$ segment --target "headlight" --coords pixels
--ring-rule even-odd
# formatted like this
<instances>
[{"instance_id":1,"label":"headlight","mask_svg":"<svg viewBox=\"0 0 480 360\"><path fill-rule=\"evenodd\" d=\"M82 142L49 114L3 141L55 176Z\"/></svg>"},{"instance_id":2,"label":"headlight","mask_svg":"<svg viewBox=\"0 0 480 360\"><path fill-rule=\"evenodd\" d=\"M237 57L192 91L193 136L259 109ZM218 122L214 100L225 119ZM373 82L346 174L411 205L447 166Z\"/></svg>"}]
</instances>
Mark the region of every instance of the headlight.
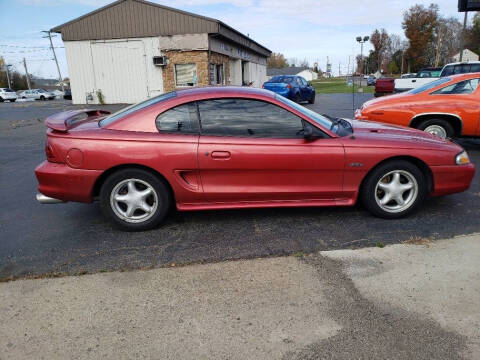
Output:
<instances>
[{"instance_id":1,"label":"headlight","mask_svg":"<svg viewBox=\"0 0 480 360\"><path fill-rule=\"evenodd\" d=\"M468 155L466 151L462 151L462 152L457 155L456 155L455 159L455 163L458 165L463 165L471 163Z\"/></svg>"}]
</instances>

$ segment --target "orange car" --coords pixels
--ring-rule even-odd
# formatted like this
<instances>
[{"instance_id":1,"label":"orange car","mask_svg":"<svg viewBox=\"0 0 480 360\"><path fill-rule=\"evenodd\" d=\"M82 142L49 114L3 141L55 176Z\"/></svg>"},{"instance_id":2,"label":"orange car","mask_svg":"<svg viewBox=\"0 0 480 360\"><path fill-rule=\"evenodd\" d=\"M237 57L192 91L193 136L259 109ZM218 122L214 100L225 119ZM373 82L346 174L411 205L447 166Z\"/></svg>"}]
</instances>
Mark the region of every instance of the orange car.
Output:
<instances>
[{"instance_id":1,"label":"orange car","mask_svg":"<svg viewBox=\"0 0 480 360\"><path fill-rule=\"evenodd\" d=\"M355 117L361 120L367 120L400 125L416 128L444 138L449 138L461 136L480 136L480 91L479 87L480 73L470 73L466 74L443 77L407 92L371 100L363 104L361 108L356 110Z\"/></svg>"}]
</instances>

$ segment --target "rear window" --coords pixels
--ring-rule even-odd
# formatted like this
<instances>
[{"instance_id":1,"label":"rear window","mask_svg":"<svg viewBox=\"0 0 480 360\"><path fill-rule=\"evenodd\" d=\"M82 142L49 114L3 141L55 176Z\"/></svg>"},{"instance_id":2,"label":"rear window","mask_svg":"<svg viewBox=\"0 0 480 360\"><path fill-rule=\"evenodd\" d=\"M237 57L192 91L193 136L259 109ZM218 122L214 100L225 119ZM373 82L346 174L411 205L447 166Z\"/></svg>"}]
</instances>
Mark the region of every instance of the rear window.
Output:
<instances>
[{"instance_id":1,"label":"rear window","mask_svg":"<svg viewBox=\"0 0 480 360\"><path fill-rule=\"evenodd\" d=\"M417 94L431 89L437 86L445 83L451 81L451 78L440 78L440 79L433 81L417 88L408 91L408 93L413 94Z\"/></svg>"},{"instance_id":2,"label":"rear window","mask_svg":"<svg viewBox=\"0 0 480 360\"><path fill-rule=\"evenodd\" d=\"M294 77L288 76L275 76L270 79L270 82L283 83L291 83L293 80L294 82Z\"/></svg>"},{"instance_id":3,"label":"rear window","mask_svg":"<svg viewBox=\"0 0 480 360\"><path fill-rule=\"evenodd\" d=\"M168 92L170 93L163 94L159 96L149 99L140 103L134 104L130 106L120 110L117 112L107 117L99 122L99 126L103 127L108 125L115 121L135 112L150 106L166 100L174 97L177 95L176 92Z\"/></svg>"}]
</instances>

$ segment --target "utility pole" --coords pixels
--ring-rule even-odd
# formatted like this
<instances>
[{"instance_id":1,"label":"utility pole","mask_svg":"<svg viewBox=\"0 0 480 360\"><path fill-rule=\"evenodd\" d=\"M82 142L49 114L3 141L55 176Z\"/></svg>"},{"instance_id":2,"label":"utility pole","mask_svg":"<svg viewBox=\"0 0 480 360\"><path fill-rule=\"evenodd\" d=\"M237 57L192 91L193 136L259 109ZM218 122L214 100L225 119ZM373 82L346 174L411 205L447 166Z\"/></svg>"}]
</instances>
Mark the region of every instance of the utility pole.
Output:
<instances>
[{"instance_id":1,"label":"utility pole","mask_svg":"<svg viewBox=\"0 0 480 360\"><path fill-rule=\"evenodd\" d=\"M58 72L59 79L60 85L61 83L62 92L64 92L64 88L63 81L60 71L59 65L58 62L54 48L52 40L51 32L49 31L41 31L47 34L48 35L43 38L49 38L51 49L53 53L54 59L55 60Z\"/></svg>"},{"instance_id":2,"label":"utility pole","mask_svg":"<svg viewBox=\"0 0 480 360\"><path fill-rule=\"evenodd\" d=\"M5 64L6 72L7 77L8 87L11 88L11 84L9 74L9 66L10 66L12 65Z\"/></svg>"},{"instance_id":3,"label":"utility pole","mask_svg":"<svg viewBox=\"0 0 480 360\"><path fill-rule=\"evenodd\" d=\"M31 87L29 75L26 62L25 58L23 58L23 62L25 70L26 76L27 81L28 89L31 90Z\"/></svg>"},{"instance_id":4,"label":"utility pole","mask_svg":"<svg viewBox=\"0 0 480 360\"><path fill-rule=\"evenodd\" d=\"M341 75L341 62L339 62L339 78Z\"/></svg>"},{"instance_id":5,"label":"utility pole","mask_svg":"<svg viewBox=\"0 0 480 360\"><path fill-rule=\"evenodd\" d=\"M464 45L464 41L466 32L466 28L467 18L468 11L465 11L464 18L462 34L461 38L460 51L460 56L459 60L461 63L463 59Z\"/></svg>"}]
</instances>

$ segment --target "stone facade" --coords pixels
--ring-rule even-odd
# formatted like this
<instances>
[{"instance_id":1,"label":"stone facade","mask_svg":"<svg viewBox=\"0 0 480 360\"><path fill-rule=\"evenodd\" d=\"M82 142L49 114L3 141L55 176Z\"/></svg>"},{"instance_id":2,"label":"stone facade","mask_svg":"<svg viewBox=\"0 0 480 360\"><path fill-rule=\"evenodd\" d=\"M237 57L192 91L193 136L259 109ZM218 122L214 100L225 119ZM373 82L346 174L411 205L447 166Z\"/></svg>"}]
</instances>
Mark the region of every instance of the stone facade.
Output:
<instances>
[{"instance_id":1,"label":"stone facade","mask_svg":"<svg viewBox=\"0 0 480 360\"><path fill-rule=\"evenodd\" d=\"M209 68L209 64L223 64L225 81L227 85L230 83L229 58L228 56L218 53L210 52L210 60L208 51L204 50L192 51L185 51L171 50L169 51L165 51L168 61L167 65L163 69L163 84L164 92L172 91L176 89L175 80L175 64L191 64L193 63L197 65L197 86L205 86L210 85Z\"/></svg>"}]
</instances>

